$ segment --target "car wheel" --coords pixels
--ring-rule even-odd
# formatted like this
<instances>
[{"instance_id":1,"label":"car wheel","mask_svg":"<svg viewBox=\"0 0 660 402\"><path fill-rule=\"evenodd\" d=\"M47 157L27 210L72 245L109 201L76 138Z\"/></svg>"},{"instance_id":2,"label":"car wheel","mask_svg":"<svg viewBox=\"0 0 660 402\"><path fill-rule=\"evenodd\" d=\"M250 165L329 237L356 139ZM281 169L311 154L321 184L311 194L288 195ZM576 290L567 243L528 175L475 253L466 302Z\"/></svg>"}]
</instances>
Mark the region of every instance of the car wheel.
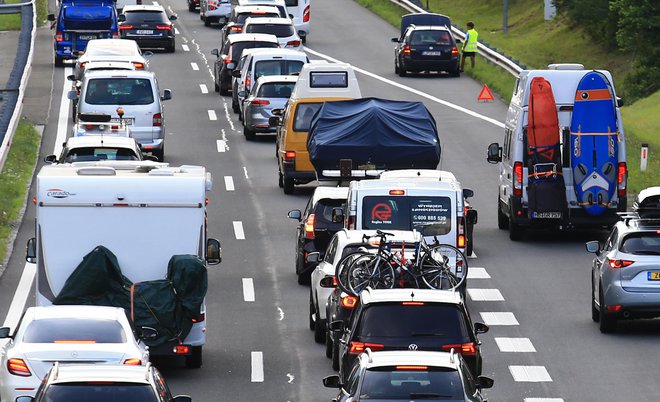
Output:
<instances>
[{"instance_id":1,"label":"car wheel","mask_svg":"<svg viewBox=\"0 0 660 402\"><path fill-rule=\"evenodd\" d=\"M243 128L243 132L246 139L246 140L251 141L255 140L256 136L256 133L253 131L247 128L248 127L244 125Z\"/></svg>"},{"instance_id":2,"label":"car wheel","mask_svg":"<svg viewBox=\"0 0 660 402\"><path fill-rule=\"evenodd\" d=\"M214 81L214 91L216 92L220 92L220 87L217 82L218 81Z\"/></svg>"},{"instance_id":3,"label":"car wheel","mask_svg":"<svg viewBox=\"0 0 660 402\"><path fill-rule=\"evenodd\" d=\"M325 341L325 353L326 357L331 359L332 357L333 344L331 335L331 331L326 326Z\"/></svg>"},{"instance_id":4,"label":"car wheel","mask_svg":"<svg viewBox=\"0 0 660 402\"><path fill-rule=\"evenodd\" d=\"M513 221L513 214L512 211L508 221L509 232L509 236L510 240L514 241L518 241L522 239L524 230L521 226Z\"/></svg>"},{"instance_id":5,"label":"car wheel","mask_svg":"<svg viewBox=\"0 0 660 402\"><path fill-rule=\"evenodd\" d=\"M332 356L332 369L336 371L339 371L340 366L339 355L339 347L333 341Z\"/></svg>"},{"instance_id":6,"label":"car wheel","mask_svg":"<svg viewBox=\"0 0 660 402\"><path fill-rule=\"evenodd\" d=\"M306 44L306 36L304 36L301 38L302 44Z\"/></svg>"},{"instance_id":7,"label":"car wheel","mask_svg":"<svg viewBox=\"0 0 660 402\"><path fill-rule=\"evenodd\" d=\"M293 178L289 178L285 176L283 178L283 190L285 194L289 195L294 193L294 187L295 183Z\"/></svg>"},{"instance_id":8,"label":"car wheel","mask_svg":"<svg viewBox=\"0 0 660 402\"><path fill-rule=\"evenodd\" d=\"M163 148L153 150L152 155L158 158L158 161L163 162L164 160L164 145Z\"/></svg>"},{"instance_id":9,"label":"car wheel","mask_svg":"<svg viewBox=\"0 0 660 402\"><path fill-rule=\"evenodd\" d=\"M309 305L309 329L311 330L315 330L315 322L313 316L315 312L315 310L312 297L311 289L310 288Z\"/></svg>"},{"instance_id":10,"label":"car wheel","mask_svg":"<svg viewBox=\"0 0 660 402\"><path fill-rule=\"evenodd\" d=\"M232 104L231 104L233 112L238 114L240 111L239 105L235 95L233 94L237 91L233 90L235 91L232 91Z\"/></svg>"},{"instance_id":11,"label":"car wheel","mask_svg":"<svg viewBox=\"0 0 660 402\"><path fill-rule=\"evenodd\" d=\"M278 174L278 186L281 188L285 187L284 186L283 176L279 171Z\"/></svg>"},{"instance_id":12,"label":"car wheel","mask_svg":"<svg viewBox=\"0 0 660 402\"><path fill-rule=\"evenodd\" d=\"M170 44L166 47L166 52L170 53L174 53L176 49L175 42L173 39Z\"/></svg>"},{"instance_id":13,"label":"car wheel","mask_svg":"<svg viewBox=\"0 0 660 402\"><path fill-rule=\"evenodd\" d=\"M185 364L187 368L200 368L202 365L202 346L193 346L190 355L185 357Z\"/></svg>"},{"instance_id":14,"label":"car wheel","mask_svg":"<svg viewBox=\"0 0 660 402\"><path fill-rule=\"evenodd\" d=\"M502 230L504 230L508 229L508 225L509 223L508 219L504 213L503 212L498 198L498 210L497 214L498 220L498 228Z\"/></svg>"},{"instance_id":15,"label":"car wheel","mask_svg":"<svg viewBox=\"0 0 660 402\"><path fill-rule=\"evenodd\" d=\"M394 66L394 70L395 74L399 74L399 68L395 60Z\"/></svg>"},{"instance_id":16,"label":"car wheel","mask_svg":"<svg viewBox=\"0 0 660 402\"><path fill-rule=\"evenodd\" d=\"M600 332L605 334L608 333L612 333L616 331L616 325L617 321L615 317L605 312L605 306L604 299L602 291L602 285L599 294L599 302L600 306L599 313L599 326Z\"/></svg>"},{"instance_id":17,"label":"car wheel","mask_svg":"<svg viewBox=\"0 0 660 402\"><path fill-rule=\"evenodd\" d=\"M321 320L318 318L319 316L318 312L317 312L314 331L314 339L316 343L324 343L325 339L325 335L326 327L325 320Z\"/></svg>"},{"instance_id":18,"label":"car wheel","mask_svg":"<svg viewBox=\"0 0 660 402\"><path fill-rule=\"evenodd\" d=\"M208 27L211 25L211 22L209 18L205 17L204 19L203 17L204 24L207 28Z\"/></svg>"},{"instance_id":19,"label":"car wheel","mask_svg":"<svg viewBox=\"0 0 660 402\"><path fill-rule=\"evenodd\" d=\"M466 228L466 238L467 242L466 247L466 254L467 256L471 256L473 251L473 231L474 229L472 224L468 224Z\"/></svg>"},{"instance_id":20,"label":"car wheel","mask_svg":"<svg viewBox=\"0 0 660 402\"><path fill-rule=\"evenodd\" d=\"M195 8L195 4L191 2L189 2L188 5L188 9L190 12L194 12L196 7Z\"/></svg>"},{"instance_id":21,"label":"car wheel","mask_svg":"<svg viewBox=\"0 0 660 402\"><path fill-rule=\"evenodd\" d=\"M406 74L405 65L403 63L399 63L398 74L400 77L404 77L408 74Z\"/></svg>"},{"instance_id":22,"label":"car wheel","mask_svg":"<svg viewBox=\"0 0 660 402\"><path fill-rule=\"evenodd\" d=\"M54 59L54 63L55 67L64 67L64 59L61 57L55 56Z\"/></svg>"},{"instance_id":23,"label":"car wheel","mask_svg":"<svg viewBox=\"0 0 660 402\"><path fill-rule=\"evenodd\" d=\"M224 87L222 82L221 80L219 90L220 94L224 96L228 96L229 94L229 89L227 89L225 85Z\"/></svg>"},{"instance_id":24,"label":"car wheel","mask_svg":"<svg viewBox=\"0 0 660 402\"><path fill-rule=\"evenodd\" d=\"M243 112L239 109L241 108L239 106L238 117L239 121L244 122Z\"/></svg>"},{"instance_id":25,"label":"car wheel","mask_svg":"<svg viewBox=\"0 0 660 402\"><path fill-rule=\"evenodd\" d=\"M595 323L600 321L600 314L598 308L596 307L596 303L594 295L595 294L594 290L595 291L593 282L593 278L591 280L592 284L591 288L592 290L591 297L591 301L592 319Z\"/></svg>"}]
</instances>

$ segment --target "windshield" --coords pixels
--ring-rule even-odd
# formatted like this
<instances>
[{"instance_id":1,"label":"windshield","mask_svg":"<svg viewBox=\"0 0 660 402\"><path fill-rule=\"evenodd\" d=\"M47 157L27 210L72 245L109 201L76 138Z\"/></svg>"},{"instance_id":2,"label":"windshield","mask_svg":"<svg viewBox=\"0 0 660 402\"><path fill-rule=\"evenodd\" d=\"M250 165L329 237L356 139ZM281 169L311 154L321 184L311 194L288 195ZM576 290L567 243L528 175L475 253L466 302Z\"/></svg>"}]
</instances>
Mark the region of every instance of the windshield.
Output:
<instances>
[{"instance_id":1,"label":"windshield","mask_svg":"<svg viewBox=\"0 0 660 402\"><path fill-rule=\"evenodd\" d=\"M125 333L120 323L114 320L92 319L62 318L53 318L49 319L41 319L30 322L23 337L23 342L28 343L74 343L78 342L83 343L126 343L126 338Z\"/></svg>"},{"instance_id":2,"label":"windshield","mask_svg":"<svg viewBox=\"0 0 660 402\"><path fill-rule=\"evenodd\" d=\"M463 400L464 396L462 383L459 374L456 370L448 368L429 368L425 370L396 370L396 367L380 367L372 369L368 369L365 373L360 392L360 400L369 400L373 399L384 400L396 399L400 400L423 399L440 399Z\"/></svg>"},{"instance_id":3,"label":"windshield","mask_svg":"<svg viewBox=\"0 0 660 402\"><path fill-rule=\"evenodd\" d=\"M153 22L168 22L168 18L166 17L165 13L161 12L147 11L133 11L124 13L126 17L126 23Z\"/></svg>"},{"instance_id":4,"label":"windshield","mask_svg":"<svg viewBox=\"0 0 660 402\"><path fill-rule=\"evenodd\" d=\"M391 196L367 196L362 200L362 220L364 229L399 230L409 230L416 229L420 231L428 224L434 224L433 233L440 235L449 233L451 229L451 199L446 197Z\"/></svg>"},{"instance_id":5,"label":"windshield","mask_svg":"<svg viewBox=\"0 0 660 402\"><path fill-rule=\"evenodd\" d=\"M285 37L289 37L294 35L294 30L293 25L289 24L273 24L257 23L255 24L249 24L244 32L249 33L257 33L270 34L274 35L279 38Z\"/></svg>"},{"instance_id":6,"label":"windshield","mask_svg":"<svg viewBox=\"0 0 660 402\"><path fill-rule=\"evenodd\" d=\"M258 97L271 98L289 98L291 94L292 90L295 85L295 82L291 82L289 83L268 83L261 85L257 94Z\"/></svg>"},{"instance_id":7,"label":"windshield","mask_svg":"<svg viewBox=\"0 0 660 402\"><path fill-rule=\"evenodd\" d=\"M93 105L146 105L154 103L154 97L150 79L126 78L100 78L88 81L87 89L85 93L85 103Z\"/></svg>"},{"instance_id":8,"label":"windshield","mask_svg":"<svg viewBox=\"0 0 660 402\"><path fill-rule=\"evenodd\" d=\"M81 147L79 148L74 148L66 151L64 158L63 163L69 163L83 161L117 160L140 160L140 159L133 150L125 148L99 147Z\"/></svg>"},{"instance_id":9,"label":"windshield","mask_svg":"<svg viewBox=\"0 0 660 402\"><path fill-rule=\"evenodd\" d=\"M255 77L258 78L262 76L279 75L289 75L300 72L304 63L301 61L277 60L266 60L262 61L258 61L255 65Z\"/></svg>"},{"instance_id":10,"label":"windshield","mask_svg":"<svg viewBox=\"0 0 660 402\"><path fill-rule=\"evenodd\" d=\"M155 395L154 391L149 384L129 383L123 383L108 381L101 382L87 382L65 383L51 384L45 391L43 397L37 401L42 402L86 402L90 401L99 402L157 402L158 400Z\"/></svg>"},{"instance_id":11,"label":"windshield","mask_svg":"<svg viewBox=\"0 0 660 402\"><path fill-rule=\"evenodd\" d=\"M244 24L246 19L249 18L279 18L280 16L279 14L273 13L259 12L256 12L252 13L243 13L239 14L236 18L236 24L242 25Z\"/></svg>"},{"instance_id":12,"label":"windshield","mask_svg":"<svg viewBox=\"0 0 660 402\"><path fill-rule=\"evenodd\" d=\"M660 255L660 234L657 232L642 232L640 233L634 233L629 235L624 238L620 247L620 251L625 253L641 255Z\"/></svg>"},{"instance_id":13,"label":"windshield","mask_svg":"<svg viewBox=\"0 0 660 402\"><path fill-rule=\"evenodd\" d=\"M294 119L293 128L294 131L305 132L309 131L310 126L312 118L315 114L320 108L322 103L301 103L297 106Z\"/></svg>"}]
</instances>

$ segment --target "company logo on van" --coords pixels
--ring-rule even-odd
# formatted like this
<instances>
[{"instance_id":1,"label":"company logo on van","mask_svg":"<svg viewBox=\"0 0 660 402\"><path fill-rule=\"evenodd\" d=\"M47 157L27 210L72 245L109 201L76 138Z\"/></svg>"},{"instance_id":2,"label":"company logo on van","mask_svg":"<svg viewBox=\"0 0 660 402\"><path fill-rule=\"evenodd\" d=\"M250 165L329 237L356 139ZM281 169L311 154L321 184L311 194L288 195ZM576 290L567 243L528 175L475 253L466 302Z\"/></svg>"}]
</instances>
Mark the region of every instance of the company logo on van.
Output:
<instances>
[{"instance_id":1,"label":"company logo on van","mask_svg":"<svg viewBox=\"0 0 660 402\"><path fill-rule=\"evenodd\" d=\"M75 196L76 194L75 193L71 193L65 190L55 188L53 189L48 189L46 195L49 197L57 198L61 199L62 198L66 198L70 196Z\"/></svg>"},{"instance_id":2,"label":"company logo on van","mask_svg":"<svg viewBox=\"0 0 660 402\"><path fill-rule=\"evenodd\" d=\"M378 220L383 221L389 221L392 215L392 210L390 206L384 203L377 203L372 209L371 213L371 217L372 221Z\"/></svg>"}]
</instances>

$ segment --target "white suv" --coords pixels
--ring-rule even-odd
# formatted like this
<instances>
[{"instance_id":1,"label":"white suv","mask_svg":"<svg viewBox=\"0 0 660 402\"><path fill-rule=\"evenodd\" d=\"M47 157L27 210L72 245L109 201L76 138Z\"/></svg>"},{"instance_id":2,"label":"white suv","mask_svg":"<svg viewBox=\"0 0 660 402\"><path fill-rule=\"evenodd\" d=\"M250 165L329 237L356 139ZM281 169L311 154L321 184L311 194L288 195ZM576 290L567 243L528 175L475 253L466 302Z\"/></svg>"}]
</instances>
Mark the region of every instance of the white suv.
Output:
<instances>
[{"instance_id":1,"label":"white suv","mask_svg":"<svg viewBox=\"0 0 660 402\"><path fill-rule=\"evenodd\" d=\"M204 23L205 26L210 26L214 22L224 25L229 21L232 11L232 7L231 0L200 0L200 18Z\"/></svg>"},{"instance_id":2,"label":"white suv","mask_svg":"<svg viewBox=\"0 0 660 402\"><path fill-rule=\"evenodd\" d=\"M243 27L243 33L256 33L271 34L277 37L280 47L283 48L302 51L303 50L302 41L295 28L291 19L287 18L248 18Z\"/></svg>"}]
</instances>

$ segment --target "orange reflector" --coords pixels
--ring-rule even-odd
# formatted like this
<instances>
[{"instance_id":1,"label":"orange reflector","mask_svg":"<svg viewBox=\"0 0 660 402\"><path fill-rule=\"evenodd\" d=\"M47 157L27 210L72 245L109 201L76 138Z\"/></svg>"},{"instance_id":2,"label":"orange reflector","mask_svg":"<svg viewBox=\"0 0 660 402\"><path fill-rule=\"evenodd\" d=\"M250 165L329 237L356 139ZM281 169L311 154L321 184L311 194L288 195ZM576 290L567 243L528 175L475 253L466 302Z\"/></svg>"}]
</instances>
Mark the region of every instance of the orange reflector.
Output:
<instances>
[{"instance_id":1,"label":"orange reflector","mask_svg":"<svg viewBox=\"0 0 660 402\"><path fill-rule=\"evenodd\" d=\"M401 365L399 366L395 366L396 370L401 370L420 371L424 371L428 370L428 366L414 365Z\"/></svg>"},{"instance_id":2,"label":"orange reflector","mask_svg":"<svg viewBox=\"0 0 660 402\"><path fill-rule=\"evenodd\" d=\"M33 197L32 201L36 206L37 202L37 198L35 197Z\"/></svg>"},{"instance_id":3,"label":"orange reflector","mask_svg":"<svg viewBox=\"0 0 660 402\"><path fill-rule=\"evenodd\" d=\"M126 203L114 203L113 206L118 207L126 207L129 205Z\"/></svg>"},{"instance_id":4,"label":"orange reflector","mask_svg":"<svg viewBox=\"0 0 660 402\"><path fill-rule=\"evenodd\" d=\"M134 365L138 366L143 364L142 363L141 359L133 358L132 359L128 359L124 360L123 364L126 365Z\"/></svg>"},{"instance_id":5,"label":"orange reflector","mask_svg":"<svg viewBox=\"0 0 660 402\"><path fill-rule=\"evenodd\" d=\"M389 195L405 195L405 191L403 190L390 190L389 193Z\"/></svg>"},{"instance_id":6,"label":"orange reflector","mask_svg":"<svg viewBox=\"0 0 660 402\"><path fill-rule=\"evenodd\" d=\"M177 345L173 348L173 352L176 354L188 354L189 352L189 347L186 345Z\"/></svg>"},{"instance_id":7,"label":"orange reflector","mask_svg":"<svg viewBox=\"0 0 660 402\"><path fill-rule=\"evenodd\" d=\"M353 296L345 296L341 298L341 306L345 308L350 309L354 308L356 305L358 300L357 297Z\"/></svg>"}]
</instances>

